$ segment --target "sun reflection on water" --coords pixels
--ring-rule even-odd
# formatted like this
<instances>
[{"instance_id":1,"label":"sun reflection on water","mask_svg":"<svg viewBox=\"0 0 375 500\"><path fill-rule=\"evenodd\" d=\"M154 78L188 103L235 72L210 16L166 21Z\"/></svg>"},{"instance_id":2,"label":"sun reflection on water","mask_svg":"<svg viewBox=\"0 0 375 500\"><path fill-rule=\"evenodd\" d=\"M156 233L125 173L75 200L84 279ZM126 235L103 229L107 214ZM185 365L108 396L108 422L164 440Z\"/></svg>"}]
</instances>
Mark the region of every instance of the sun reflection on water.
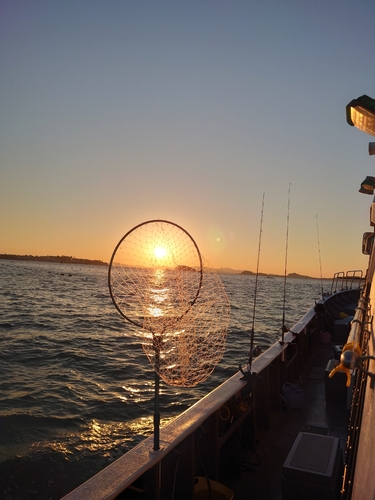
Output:
<instances>
[{"instance_id":1,"label":"sun reflection on water","mask_svg":"<svg viewBox=\"0 0 375 500\"><path fill-rule=\"evenodd\" d=\"M166 273L164 269L158 268L153 271L152 277L152 282L148 290L148 295L147 299L148 305L146 309L146 315L154 317L161 317L165 316L167 310L170 306L169 295L170 291L168 286L166 286Z\"/></svg>"},{"instance_id":2,"label":"sun reflection on water","mask_svg":"<svg viewBox=\"0 0 375 500\"><path fill-rule=\"evenodd\" d=\"M33 452L42 451L47 448L64 455L67 459L72 456L76 457L87 454L87 452L96 452L100 451L101 457L113 458L114 454L124 454L129 446L129 439L137 439L137 435L142 440L153 432L153 416L151 415L146 417L142 417L132 421L124 422L105 422L94 419L87 423L87 427L82 431L68 432L62 432L63 436L58 439L50 441L36 442L32 444L32 448ZM175 417L161 418L161 427L174 419Z\"/></svg>"}]
</instances>

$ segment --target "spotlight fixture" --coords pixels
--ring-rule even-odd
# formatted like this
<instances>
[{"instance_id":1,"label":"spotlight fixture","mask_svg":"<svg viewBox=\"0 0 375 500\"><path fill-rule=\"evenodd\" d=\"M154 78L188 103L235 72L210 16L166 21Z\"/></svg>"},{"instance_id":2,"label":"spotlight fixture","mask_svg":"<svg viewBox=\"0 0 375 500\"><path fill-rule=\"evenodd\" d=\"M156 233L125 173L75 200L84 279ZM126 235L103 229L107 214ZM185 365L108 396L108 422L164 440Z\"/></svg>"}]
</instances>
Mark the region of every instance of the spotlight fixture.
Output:
<instances>
[{"instance_id":1,"label":"spotlight fixture","mask_svg":"<svg viewBox=\"0 0 375 500\"><path fill-rule=\"evenodd\" d=\"M352 100L346 107L346 113L347 123L352 126L354 126L368 134L375 136L375 100L366 95L364 95L356 99Z\"/></svg>"},{"instance_id":2,"label":"spotlight fixture","mask_svg":"<svg viewBox=\"0 0 375 500\"><path fill-rule=\"evenodd\" d=\"M360 193L369 194L371 195L374 194L375 182L375 177L367 176L365 180L361 183L361 186L359 190Z\"/></svg>"}]
</instances>

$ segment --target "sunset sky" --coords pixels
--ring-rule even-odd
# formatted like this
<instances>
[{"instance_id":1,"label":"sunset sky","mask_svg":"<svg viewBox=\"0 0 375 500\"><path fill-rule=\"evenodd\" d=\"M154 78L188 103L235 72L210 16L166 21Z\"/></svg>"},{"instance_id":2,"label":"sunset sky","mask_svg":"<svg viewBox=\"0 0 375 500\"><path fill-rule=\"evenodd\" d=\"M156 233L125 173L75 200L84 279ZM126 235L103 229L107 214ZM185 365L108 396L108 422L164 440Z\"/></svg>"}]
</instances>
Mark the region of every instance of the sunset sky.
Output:
<instances>
[{"instance_id":1,"label":"sunset sky","mask_svg":"<svg viewBox=\"0 0 375 500\"><path fill-rule=\"evenodd\" d=\"M119 0L107 1L85 0L3 0L0 9L0 253L70 256L108 261L118 241L131 228L148 219L166 219L181 225L193 236L202 253L212 266L256 270L262 197L265 192L260 272L284 274L289 184L290 190L288 257L288 271L320 277L317 226L323 276L330 277L334 272L366 268L366 257L361 254L362 232L370 231L369 216L371 197L357 192L365 175L375 175L375 158L367 154L368 141L375 140L346 123L345 105L363 94L375 97L375 0L338 1L328 0Z\"/></svg>"}]
</instances>

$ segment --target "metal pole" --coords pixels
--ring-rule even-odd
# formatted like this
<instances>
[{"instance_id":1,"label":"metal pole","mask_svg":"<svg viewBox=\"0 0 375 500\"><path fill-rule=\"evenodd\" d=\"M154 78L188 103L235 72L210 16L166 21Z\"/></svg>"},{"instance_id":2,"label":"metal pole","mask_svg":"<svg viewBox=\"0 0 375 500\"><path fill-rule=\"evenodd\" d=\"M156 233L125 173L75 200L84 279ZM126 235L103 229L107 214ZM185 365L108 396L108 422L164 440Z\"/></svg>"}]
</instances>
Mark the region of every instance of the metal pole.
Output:
<instances>
[{"instance_id":1,"label":"metal pole","mask_svg":"<svg viewBox=\"0 0 375 500\"><path fill-rule=\"evenodd\" d=\"M159 398L160 378L156 371L155 372L155 390L154 413L154 448L153 446L154 451L156 451L160 450L160 419ZM157 352L157 356L159 356L158 354Z\"/></svg>"}]
</instances>

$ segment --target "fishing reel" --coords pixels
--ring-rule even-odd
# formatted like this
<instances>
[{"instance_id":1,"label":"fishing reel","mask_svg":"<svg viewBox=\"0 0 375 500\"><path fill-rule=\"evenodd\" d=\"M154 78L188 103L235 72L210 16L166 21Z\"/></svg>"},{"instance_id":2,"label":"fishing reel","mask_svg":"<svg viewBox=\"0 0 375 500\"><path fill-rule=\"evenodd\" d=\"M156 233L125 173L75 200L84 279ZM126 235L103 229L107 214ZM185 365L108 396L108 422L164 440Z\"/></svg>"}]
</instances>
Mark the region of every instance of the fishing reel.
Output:
<instances>
[{"instance_id":1,"label":"fishing reel","mask_svg":"<svg viewBox=\"0 0 375 500\"><path fill-rule=\"evenodd\" d=\"M284 324L280 327L279 331L281 334L281 340L279 341L280 345L284 345L284 337L285 333L289 332L290 331L288 327Z\"/></svg>"},{"instance_id":2,"label":"fishing reel","mask_svg":"<svg viewBox=\"0 0 375 500\"><path fill-rule=\"evenodd\" d=\"M343 371L347 377L346 386L349 387L351 383L351 371L354 369L358 369L370 377L371 381L370 387L374 389L375 383L375 374L365 369L363 365L365 361L370 359L375 360L375 356L362 355L360 348L358 344L354 345L352 341L343 347L342 353L340 357L340 363L328 374L331 379L335 373L339 371Z\"/></svg>"},{"instance_id":3,"label":"fishing reel","mask_svg":"<svg viewBox=\"0 0 375 500\"><path fill-rule=\"evenodd\" d=\"M258 356L261 354L262 350L260 346L255 346L250 350L249 354L247 366L249 367L247 372L244 371L241 364L239 365L239 369L244 377L241 377L242 380L250 381L251 377L251 366L253 358Z\"/></svg>"},{"instance_id":4,"label":"fishing reel","mask_svg":"<svg viewBox=\"0 0 375 500\"><path fill-rule=\"evenodd\" d=\"M375 360L375 356L364 355L360 355L355 351L351 351L347 350L341 354L340 359L343 366L349 369L354 369L356 368L360 370L370 377L371 381L370 387L374 389L375 381L375 373L371 373L371 372L365 369L362 363L369 359Z\"/></svg>"}]
</instances>

